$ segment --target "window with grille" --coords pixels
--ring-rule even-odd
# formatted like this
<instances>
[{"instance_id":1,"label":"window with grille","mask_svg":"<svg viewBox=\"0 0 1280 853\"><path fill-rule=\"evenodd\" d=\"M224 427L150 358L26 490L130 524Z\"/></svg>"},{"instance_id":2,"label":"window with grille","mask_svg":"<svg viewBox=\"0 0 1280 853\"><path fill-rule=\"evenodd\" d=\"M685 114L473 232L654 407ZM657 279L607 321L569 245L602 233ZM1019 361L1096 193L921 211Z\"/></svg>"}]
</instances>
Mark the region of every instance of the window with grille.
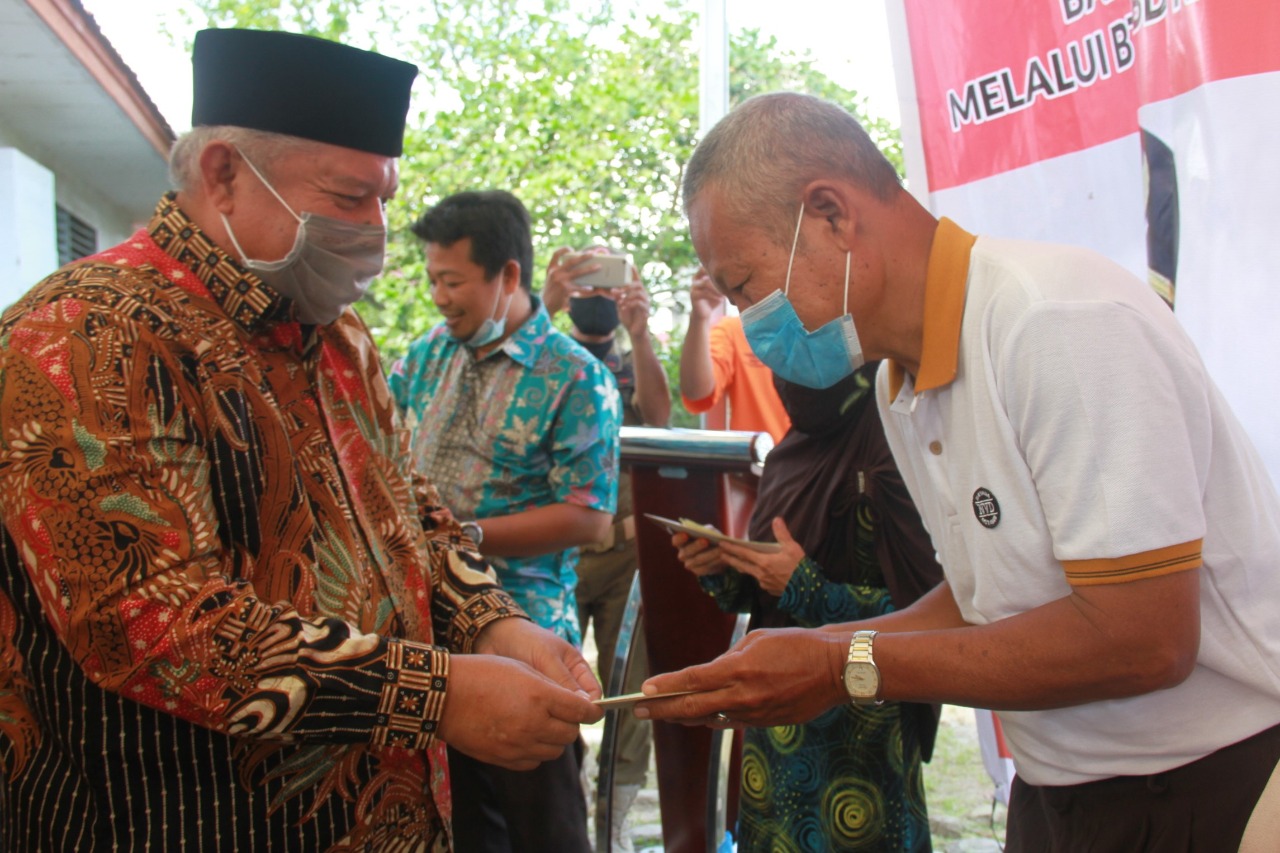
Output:
<instances>
[{"instance_id":1,"label":"window with grille","mask_svg":"<svg viewBox=\"0 0 1280 853\"><path fill-rule=\"evenodd\" d=\"M95 253L97 249L97 234L95 229L86 222L59 205L56 208L57 246L59 266Z\"/></svg>"}]
</instances>

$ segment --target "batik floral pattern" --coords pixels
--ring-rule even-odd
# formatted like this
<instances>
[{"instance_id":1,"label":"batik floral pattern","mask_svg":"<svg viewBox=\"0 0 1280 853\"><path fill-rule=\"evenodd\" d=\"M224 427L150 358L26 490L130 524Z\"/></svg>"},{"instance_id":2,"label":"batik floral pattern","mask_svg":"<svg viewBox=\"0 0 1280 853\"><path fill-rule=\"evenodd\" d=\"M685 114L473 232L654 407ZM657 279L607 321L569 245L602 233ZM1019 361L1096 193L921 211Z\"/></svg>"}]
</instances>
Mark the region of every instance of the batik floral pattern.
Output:
<instances>
[{"instance_id":1,"label":"batik floral pattern","mask_svg":"<svg viewBox=\"0 0 1280 853\"><path fill-rule=\"evenodd\" d=\"M132 848L195 841L200 849L433 849L447 846L447 783L435 734L447 694L450 651L467 651L485 623L521 614L445 512L414 500L405 437L394 425L391 399L367 331L351 311L330 327L304 328L289 319L288 303L222 253L166 196L149 226L122 245L60 271L37 286L0 319L0 756L5 810L0 826L4 849ZM415 494L429 502L435 491L419 482Z\"/></svg>"}]
</instances>

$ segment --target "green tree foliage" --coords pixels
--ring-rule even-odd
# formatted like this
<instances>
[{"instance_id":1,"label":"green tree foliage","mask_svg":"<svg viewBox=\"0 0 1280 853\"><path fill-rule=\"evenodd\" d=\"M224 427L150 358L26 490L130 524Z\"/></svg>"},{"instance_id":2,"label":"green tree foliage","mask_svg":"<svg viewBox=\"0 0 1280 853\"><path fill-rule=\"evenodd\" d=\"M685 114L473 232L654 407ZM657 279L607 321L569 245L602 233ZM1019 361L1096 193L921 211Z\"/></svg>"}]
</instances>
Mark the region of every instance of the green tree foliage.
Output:
<instances>
[{"instance_id":1,"label":"green tree foliage","mask_svg":"<svg viewBox=\"0 0 1280 853\"><path fill-rule=\"evenodd\" d=\"M389 210L391 236L387 269L359 308L387 359L394 358L440 318L430 302L421 249L407 227L422 211L446 195L466 189L504 188L517 194L531 211L535 230L535 288L540 284L549 256L558 247L602 243L635 256L658 313L659 347L675 384L690 278L697 264L678 195L683 169L698 139L698 19L682 0L585 3L579 0L436 0L400 10L387 0L371 18L367 3L351 0L314 4L301 0L195 0L211 24L277 27L370 45L417 63L421 69L401 166L401 190ZM866 114L862 98L814 69L812 59L781 51L774 40L749 29L731 36L730 104L757 93L782 89L805 91L842 104L858 115L901 170L901 149L896 129Z\"/></svg>"},{"instance_id":2,"label":"green tree foliage","mask_svg":"<svg viewBox=\"0 0 1280 853\"><path fill-rule=\"evenodd\" d=\"M304 33L338 41L343 41L350 31L350 18L360 4L346 0L331 0L327 2L314 2L310 0L282 0L278 2L222 0L200 0L194 4L203 21L202 26L223 27L239 27ZM179 14L190 22L195 17L184 11Z\"/></svg>"}]
</instances>

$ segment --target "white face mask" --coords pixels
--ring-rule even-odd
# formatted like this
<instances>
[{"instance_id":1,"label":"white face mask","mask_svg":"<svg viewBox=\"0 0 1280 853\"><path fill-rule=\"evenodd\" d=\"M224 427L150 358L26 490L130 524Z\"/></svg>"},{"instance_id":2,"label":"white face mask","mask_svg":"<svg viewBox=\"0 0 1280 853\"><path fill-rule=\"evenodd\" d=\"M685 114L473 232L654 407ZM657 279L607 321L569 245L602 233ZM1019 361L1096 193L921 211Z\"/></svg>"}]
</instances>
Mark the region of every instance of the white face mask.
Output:
<instances>
[{"instance_id":1,"label":"white face mask","mask_svg":"<svg viewBox=\"0 0 1280 853\"><path fill-rule=\"evenodd\" d=\"M221 219L243 264L279 293L294 302L296 320L302 323L326 325L335 321L346 308L360 299L383 267L386 244L386 228L382 225L360 225L308 212L297 215L251 162L241 154L243 160L263 184L298 222L297 234L292 248L284 258L276 261L263 261L248 258L241 248L225 216Z\"/></svg>"}]
</instances>

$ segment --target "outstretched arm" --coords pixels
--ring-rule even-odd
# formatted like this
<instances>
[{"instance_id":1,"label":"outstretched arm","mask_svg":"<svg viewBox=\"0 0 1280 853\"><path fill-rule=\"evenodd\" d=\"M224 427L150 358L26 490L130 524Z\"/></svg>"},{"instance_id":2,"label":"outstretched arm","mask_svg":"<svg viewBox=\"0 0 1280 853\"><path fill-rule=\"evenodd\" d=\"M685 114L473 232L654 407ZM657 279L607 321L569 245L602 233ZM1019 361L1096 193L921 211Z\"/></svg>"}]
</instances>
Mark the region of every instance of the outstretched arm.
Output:
<instances>
[{"instance_id":1,"label":"outstretched arm","mask_svg":"<svg viewBox=\"0 0 1280 853\"><path fill-rule=\"evenodd\" d=\"M940 585L911 607L874 619L816 630L794 629L752 632L730 652L707 664L653 677L644 683L646 692L696 690L697 694L639 705L637 716L702 723L722 711L738 722L760 726L803 722L848 699L840 680L852 632L860 628L878 629L874 655L881 672L883 699L903 701L940 702L1002 710L1046 709L1136 695L1179 684L1193 669L1199 640L1199 571L1193 570L1131 582L1078 588L1062 598L1010 618L984 625L965 624L946 584Z\"/></svg>"}]
</instances>

